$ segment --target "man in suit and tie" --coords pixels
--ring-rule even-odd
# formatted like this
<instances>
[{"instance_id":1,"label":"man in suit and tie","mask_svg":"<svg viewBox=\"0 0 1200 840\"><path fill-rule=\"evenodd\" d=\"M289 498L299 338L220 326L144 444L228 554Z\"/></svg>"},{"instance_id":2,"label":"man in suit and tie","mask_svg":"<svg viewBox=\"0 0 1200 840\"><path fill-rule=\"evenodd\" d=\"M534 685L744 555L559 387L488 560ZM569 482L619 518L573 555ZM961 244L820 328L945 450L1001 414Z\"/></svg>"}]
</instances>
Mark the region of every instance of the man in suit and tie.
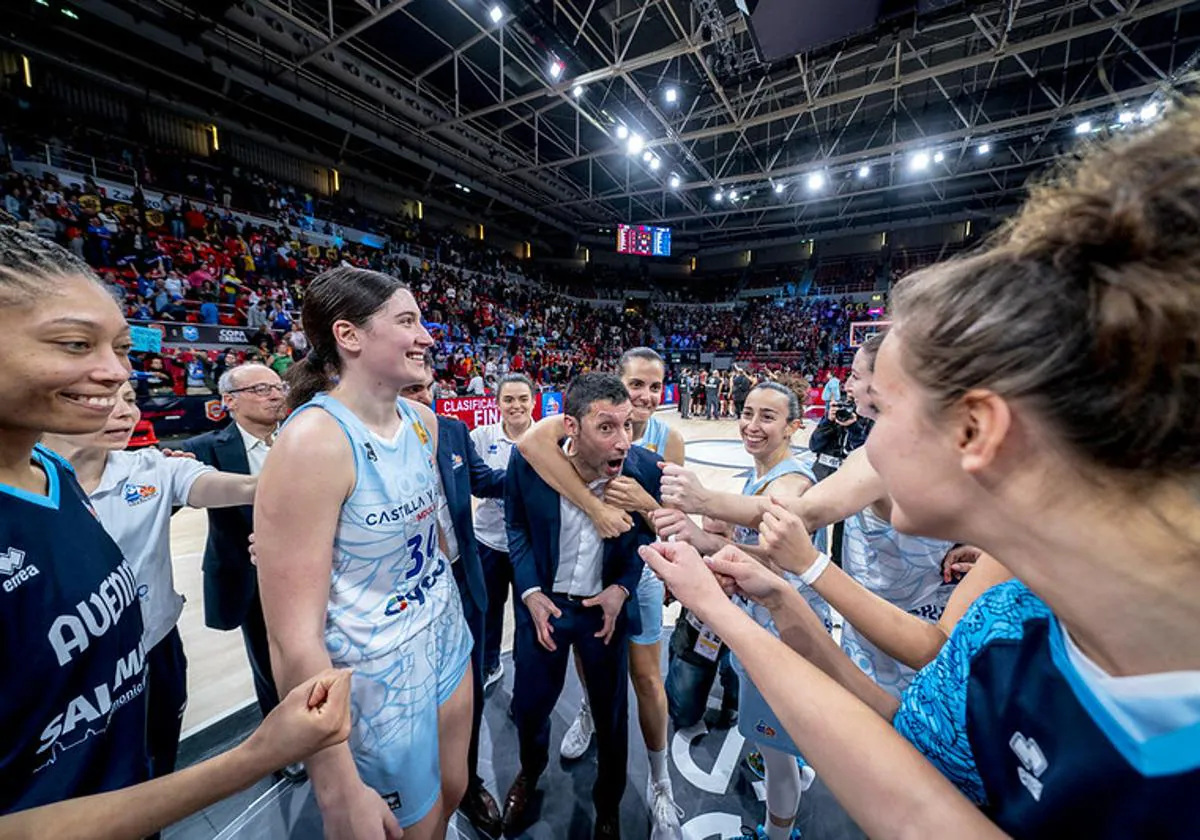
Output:
<instances>
[{"instance_id":1,"label":"man in suit and tie","mask_svg":"<svg viewBox=\"0 0 1200 840\"><path fill-rule=\"evenodd\" d=\"M471 659L474 693L473 716L468 758L468 787L459 809L477 829L495 838L501 831L501 815L497 804L478 773L478 751L484 699L484 637L488 604L487 589L475 536L471 497L500 498L504 495L505 471L491 469L482 459L470 439L467 425L455 418L438 415L437 467L443 491L437 518L445 541L445 548L460 593L466 621L471 631L474 645ZM433 408L432 386L434 381L432 365L426 361L426 380L403 389L401 395Z\"/></svg>"},{"instance_id":2,"label":"man in suit and tie","mask_svg":"<svg viewBox=\"0 0 1200 840\"><path fill-rule=\"evenodd\" d=\"M514 710L519 734L521 768L505 799L504 829L512 835L526 825L529 800L548 761L550 718L563 686L573 645L583 669L599 745L598 772L593 794L597 814L594 838L619 838L619 804L626 783L628 740L628 640L640 621L636 603L629 602L643 571L637 548L654 540L653 531L638 517L634 528L616 539L602 540L585 513L548 486L515 449L508 465L505 500L507 533L515 587L522 604L516 609ZM615 375L592 373L579 376L566 391L564 453L594 494L601 496L608 481L622 474L632 477L656 499L660 496L657 457L639 447L632 447L632 404L623 383Z\"/></svg>"},{"instance_id":3,"label":"man in suit and tie","mask_svg":"<svg viewBox=\"0 0 1200 840\"><path fill-rule=\"evenodd\" d=\"M209 528L203 563L205 622L208 627L220 630L241 628L261 712L264 717L280 702L270 667L269 648L259 595L256 570L249 556L249 538L253 528L253 506L208 509ZM225 428L194 437L182 443L180 449L194 453L198 460L225 472L259 475L279 423L286 415L286 387L277 373L262 364L248 363L226 370L218 384L224 407L233 420Z\"/></svg>"}]
</instances>

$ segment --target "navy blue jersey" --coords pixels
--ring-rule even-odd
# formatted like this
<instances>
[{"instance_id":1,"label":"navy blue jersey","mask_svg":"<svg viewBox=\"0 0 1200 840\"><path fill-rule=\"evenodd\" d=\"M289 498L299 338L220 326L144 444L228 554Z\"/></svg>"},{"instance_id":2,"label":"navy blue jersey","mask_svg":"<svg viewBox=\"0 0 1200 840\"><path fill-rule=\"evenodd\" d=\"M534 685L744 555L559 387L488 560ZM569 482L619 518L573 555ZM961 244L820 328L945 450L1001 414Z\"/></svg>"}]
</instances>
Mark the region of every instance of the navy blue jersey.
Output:
<instances>
[{"instance_id":1,"label":"navy blue jersey","mask_svg":"<svg viewBox=\"0 0 1200 840\"><path fill-rule=\"evenodd\" d=\"M146 779L144 650L142 646L142 622L133 573L118 548L101 525L67 462L39 446L32 457L47 475L48 493L43 497L0 484L0 648L4 659L0 700L0 813L7 813L75 797L114 790Z\"/></svg>"},{"instance_id":2,"label":"navy blue jersey","mask_svg":"<svg viewBox=\"0 0 1200 840\"><path fill-rule=\"evenodd\" d=\"M1077 671L1065 652L1063 630L1045 603L1016 580L989 589L968 609L938 657L918 674L902 698L893 725L1005 831L1017 838L1195 838L1200 830L1200 724L1184 725L1143 741L1136 740L1114 719Z\"/></svg>"}]
</instances>

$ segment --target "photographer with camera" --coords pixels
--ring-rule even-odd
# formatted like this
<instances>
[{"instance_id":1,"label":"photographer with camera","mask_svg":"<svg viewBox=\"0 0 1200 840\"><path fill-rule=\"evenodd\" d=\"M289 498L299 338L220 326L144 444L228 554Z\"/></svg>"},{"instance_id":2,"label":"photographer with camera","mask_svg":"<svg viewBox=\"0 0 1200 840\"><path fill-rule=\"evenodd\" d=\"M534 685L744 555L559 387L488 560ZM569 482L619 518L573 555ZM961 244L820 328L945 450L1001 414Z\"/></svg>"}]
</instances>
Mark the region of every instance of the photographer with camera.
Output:
<instances>
[{"instance_id":1,"label":"photographer with camera","mask_svg":"<svg viewBox=\"0 0 1200 840\"><path fill-rule=\"evenodd\" d=\"M813 471L818 481L823 480L836 471L850 452L862 446L866 441L872 421L858 415L854 400L847 395L846 399L836 399L828 403L826 413L812 433L809 442L809 447L816 457ZM844 523L840 521L834 524L831 545L831 558L840 568L841 562ZM847 382L855 380L855 368L863 357L861 353L857 355ZM873 336L867 343L876 341Z\"/></svg>"}]
</instances>

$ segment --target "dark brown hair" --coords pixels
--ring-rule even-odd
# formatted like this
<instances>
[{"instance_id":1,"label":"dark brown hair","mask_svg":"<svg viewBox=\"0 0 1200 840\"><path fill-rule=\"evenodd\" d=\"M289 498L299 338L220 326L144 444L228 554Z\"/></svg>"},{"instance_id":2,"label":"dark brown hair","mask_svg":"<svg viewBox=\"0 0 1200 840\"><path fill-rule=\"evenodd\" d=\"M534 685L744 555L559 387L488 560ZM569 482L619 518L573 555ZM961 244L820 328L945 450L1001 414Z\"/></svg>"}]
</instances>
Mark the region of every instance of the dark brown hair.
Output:
<instances>
[{"instance_id":1,"label":"dark brown hair","mask_svg":"<svg viewBox=\"0 0 1200 840\"><path fill-rule=\"evenodd\" d=\"M81 276L107 289L107 287L86 263L64 248L35 234L10 226L0 226L0 305L23 305L33 302L37 297L54 291L52 280L74 276Z\"/></svg>"},{"instance_id":2,"label":"dark brown hair","mask_svg":"<svg viewBox=\"0 0 1200 840\"><path fill-rule=\"evenodd\" d=\"M285 377L290 387L288 403L292 410L306 403L318 393L330 389L342 367L342 363L333 329L334 322L347 321L358 326L364 325L397 291L409 288L395 277L376 271L342 266L325 271L316 277L306 290L301 317L311 349L303 360L290 366Z\"/></svg>"},{"instance_id":3,"label":"dark brown hair","mask_svg":"<svg viewBox=\"0 0 1200 840\"><path fill-rule=\"evenodd\" d=\"M903 339L905 368L945 407L979 387L1031 405L1083 463L1141 481L1180 476L1194 482L1200 463L1200 113L1194 104L1181 104L1156 128L1091 148L1065 164L1055 176L1032 189L1029 200L993 245L981 254L927 269L901 281L893 298L898 333Z\"/></svg>"}]
</instances>

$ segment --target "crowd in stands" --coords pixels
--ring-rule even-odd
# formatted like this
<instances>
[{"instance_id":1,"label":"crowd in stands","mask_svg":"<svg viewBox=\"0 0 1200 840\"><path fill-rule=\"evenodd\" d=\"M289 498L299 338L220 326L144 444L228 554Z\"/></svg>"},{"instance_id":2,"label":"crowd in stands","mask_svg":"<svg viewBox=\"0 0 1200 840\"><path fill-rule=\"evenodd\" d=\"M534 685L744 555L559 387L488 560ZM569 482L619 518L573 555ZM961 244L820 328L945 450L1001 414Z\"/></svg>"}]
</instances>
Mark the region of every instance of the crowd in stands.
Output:
<instances>
[{"instance_id":1,"label":"crowd in stands","mask_svg":"<svg viewBox=\"0 0 1200 840\"><path fill-rule=\"evenodd\" d=\"M113 144L94 132L75 132L69 148L107 156L139 183L170 190L161 209L149 207L139 186L128 202L111 201L89 175L79 183L61 184L52 173L40 179L18 173L0 158L0 215L61 244L89 262L119 290L130 321L178 322L253 329L248 345L217 350L174 346L136 358L141 393L210 393L227 366L247 360L262 361L281 374L309 348L297 317L306 281L331 266L346 264L402 274L416 291L437 342L436 360L441 394L480 392L509 371L525 372L543 387L561 386L579 373L611 368L625 347L647 345L665 350L732 354L753 368L756 354L775 354L775 367L787 366L812 377L839 360L848 343L848 323L866 318L863 305L805 298L768 298L729 304L733 291L727 288L720 307L697 305L677 288L667 293L655 287L651 300L635 306L603 301L620 301L631 278L618 273L530 271L527 264L480 241L403 216L387 223L388 244L383 250L340 239L325 247L309 242L295 215L315 210L312 196L251 171L217 166L211 174L198 174L182 155ZM277 220L274 224L252 224L234 215L237 210ZM364 214L353 213L347 223L367 227ZM6 136L8 152L20 154L19 144ZM61 141L49 154L68 154Z\"/></svg>"}]
</instances>

